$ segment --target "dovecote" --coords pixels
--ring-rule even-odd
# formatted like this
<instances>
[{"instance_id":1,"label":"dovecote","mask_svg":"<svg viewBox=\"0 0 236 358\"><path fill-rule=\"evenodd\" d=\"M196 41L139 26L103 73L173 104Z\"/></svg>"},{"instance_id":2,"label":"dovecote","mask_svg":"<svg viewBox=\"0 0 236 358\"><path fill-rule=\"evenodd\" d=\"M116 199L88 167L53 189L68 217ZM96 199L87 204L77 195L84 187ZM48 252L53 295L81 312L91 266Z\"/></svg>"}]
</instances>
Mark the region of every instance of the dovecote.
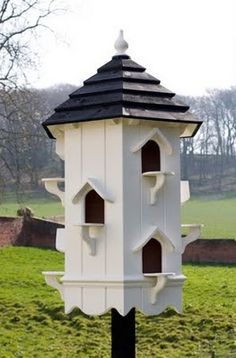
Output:
<instances>
[{"instance_id":1,"label":"dovecote","mask_svg":"<svg viewBox=\"0 0 236 358\"><path fill-rule=\"evenodd\" d=\"M147 73L144 67L136 63L126 54L127 44L121 33L116 43L116 52L111 61L100 67L95 75L85 81L83 86L72 93L67 101L58 106L52 116L45 121L43 125L49 136L55 139L57 153L65 162L65 178L48 179L44 181L49 191L59 196L65 207L65 228L57 231L57 248L65 254L65 269L63 273L44 272L47 282L52 286L58 289L65 304L65 311L70 312L77 306L86 314L102 314L113 307L122 315L126 315L134 306L148 315L158 314L171 305L181 312L182 302L182 287L185 279L181 270L181 255L186 243L200 235L197 229L183 244L180 221L180 137L193 137L202 123L192 115L188 106L177 100L175 94L162 86L160 80ZM57 183L64 180L65 186L64 193L58 189ZM186 194L183 200L187 200L187 191L183 190Z\"/></svg>"}]
</instances>

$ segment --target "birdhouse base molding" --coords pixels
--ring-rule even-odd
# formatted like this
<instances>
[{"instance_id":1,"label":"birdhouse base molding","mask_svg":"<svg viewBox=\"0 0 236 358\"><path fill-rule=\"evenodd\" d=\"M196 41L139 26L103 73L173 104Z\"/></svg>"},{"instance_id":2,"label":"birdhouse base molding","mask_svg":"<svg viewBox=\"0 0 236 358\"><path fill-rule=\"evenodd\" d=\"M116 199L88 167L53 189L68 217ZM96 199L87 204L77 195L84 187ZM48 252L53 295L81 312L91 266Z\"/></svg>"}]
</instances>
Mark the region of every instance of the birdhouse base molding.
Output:
<instances>
[{"instance_id":1,"label":"birdhouse base molding","mask_svg":"<svg viewBox=\"0 0 236 358\"><path fill-rule=\"evenodd\" d=\"M162 289L157 288L157 274L133 277L125 280L120 280L109 278L103 280L96 278L79 280L57 272L45 272L44 275L47 283L59 291L65 304L65 312L70 313L74 308L78 308L88 315L102 315L114 307L121 315L125 316L134 306L146 315L156 315L162 312L169 306L173 306L178 312L182 312L182 286L185 279L184 275L174 275L173 273L159 274L159 276L169 276L164 280L165 284L159 279L159 286L163 285ZM59 280L59 276L63 277Z\"/></svg>"}]
</instances>

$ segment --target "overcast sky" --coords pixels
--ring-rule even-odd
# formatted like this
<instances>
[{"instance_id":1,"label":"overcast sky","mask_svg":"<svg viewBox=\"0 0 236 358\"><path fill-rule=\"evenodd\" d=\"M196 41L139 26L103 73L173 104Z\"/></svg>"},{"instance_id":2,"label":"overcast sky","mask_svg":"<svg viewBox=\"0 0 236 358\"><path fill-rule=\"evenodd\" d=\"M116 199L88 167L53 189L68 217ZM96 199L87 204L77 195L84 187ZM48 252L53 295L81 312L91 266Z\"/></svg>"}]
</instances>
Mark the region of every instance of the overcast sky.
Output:
<instances>
[{"instance_id":1,"label":"overcast sky","mask_svg":"<svg viewBox=\"0 0 236 358\"><path fill-rule=\"evenodd\" d=\"M40 65L37 72L31 73L31 81L34 86L48 86L58 83L70 83L80 86L85 79L96 73L97 68L110 60L115 51L113 45L118 35L119 29L123 29L125 38L129 44L128 53L132 59L147 68L147 72L160 79L163 85L178 94L191 95L199 95L204 94L207 88L227 88L236 84L236 0L93 0L68 0L64 2L70 7L67 13L51 18L49 25L54 30L54 34L45 31L39 42Z\"/></svg>"}]
</instances>

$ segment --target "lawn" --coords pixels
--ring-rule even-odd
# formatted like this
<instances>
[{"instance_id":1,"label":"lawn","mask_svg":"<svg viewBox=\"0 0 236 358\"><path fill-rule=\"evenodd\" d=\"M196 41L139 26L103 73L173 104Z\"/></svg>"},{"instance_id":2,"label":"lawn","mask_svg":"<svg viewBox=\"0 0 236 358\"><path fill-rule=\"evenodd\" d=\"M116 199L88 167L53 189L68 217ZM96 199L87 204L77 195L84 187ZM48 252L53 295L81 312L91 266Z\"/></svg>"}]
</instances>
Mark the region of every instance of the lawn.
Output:
<instances>
[{"instance_id":1,"label":"lawn","mask_svg":"<svg viewBox=\"0 0 236 358\"><path fill-rule=\"evenodd\" d=\"M64 209L62 206L60 201L52 198L52 199L39 198L35 199L29 199L25 198L25 200L20 203L18 203L14 200L10 200L6 202L1 203L0 206L0 216L16 216L17 210L21 207L30 207L33 211L36 217L43 217L45 218L59 215L63 215Z\"/></svg>"},{"instance_id":2,"label":"lawn","mask_svg":"<svg viewBox=\"0 0 236 358\"><path fill-rule=\"evenodd\" d=\"M188 202L182 207L182 223L188 224L192 223L196 223L203 224L202 233L202 238L232 238L236 239L236 199L234 196L233 198L211 199L208 198L204 199L205 198L192 199Z\"/></svg>"},{"instance_id":3,"label":"lawn","mask_svg":"<svg viewBox=\"0 0 236 358\"><path fill-rule=\"evenodd\" d=\"M63 270L63 255L54 251L32 248L14 247L0 249L1 272L0 279L0 358L40 358L44 357L51 358L106 358L110 357L110 313L100 317L88 317L76 310L67 316L63 312L63 306L58 293L45 284L41 272L45 270ZM184 292L184 313L180 315L170 308L161 315L156 317L146 317L138 311L137 318L137 358L164 358L219 357L223 358L236 357L236 267L224 266L198 266L184 265L184 272L188 277Z\"/></svg>"}]
</instances>

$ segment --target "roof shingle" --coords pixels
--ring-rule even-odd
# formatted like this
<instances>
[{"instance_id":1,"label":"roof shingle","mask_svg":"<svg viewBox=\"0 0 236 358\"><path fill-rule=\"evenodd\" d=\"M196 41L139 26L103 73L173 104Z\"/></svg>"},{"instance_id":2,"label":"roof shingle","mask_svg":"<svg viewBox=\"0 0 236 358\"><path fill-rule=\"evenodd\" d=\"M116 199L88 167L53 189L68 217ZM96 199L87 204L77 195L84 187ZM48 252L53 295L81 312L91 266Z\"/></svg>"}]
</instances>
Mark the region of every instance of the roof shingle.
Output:
<instances>
[{"instance_id":1,"label":"roof shingle","mask_svg":"<svg viewBox=\"0 0 236 358\"><path fill-rule=\"evenodd\" d=\"M195 134L202 122L192 116L189 107L174 98L175 94L164 87L160 84L160 80L146 73L145 68L131 60L129 56L124 55L114 56L111 61L99 68L96 74L85 81L83 86L70 94L69 99L57 107L54 114L44 121L43 125L50 137L50 125L70 123L74 123L120 117L136 118L147 120L189 123L195 124L192 129L191 136Z\"/></svg>"}]
</instances>

